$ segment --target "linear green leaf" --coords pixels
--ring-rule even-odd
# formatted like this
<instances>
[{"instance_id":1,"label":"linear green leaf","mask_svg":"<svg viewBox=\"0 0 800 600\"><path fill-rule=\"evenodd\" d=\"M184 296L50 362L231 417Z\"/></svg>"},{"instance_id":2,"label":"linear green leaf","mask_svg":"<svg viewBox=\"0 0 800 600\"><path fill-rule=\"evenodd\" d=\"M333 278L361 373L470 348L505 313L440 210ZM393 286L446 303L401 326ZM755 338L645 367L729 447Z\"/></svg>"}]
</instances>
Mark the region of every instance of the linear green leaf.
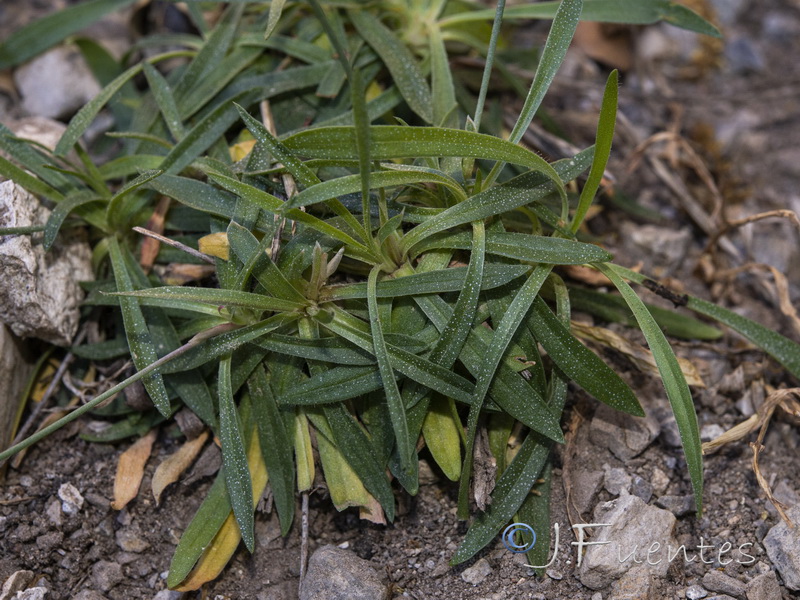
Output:
<instances>
[{"instance_id":1,"label":"linear green leaf","mask_svg":"<svg viewBox=\"0 0 800 600\"><path fill-rule=\"evenodd\" d=\"M196 368L225 354L231 353L240 348L245 344L254 341L294 321L299 316L295 314L279 313L257 323L231 331L219 334L186 352L183 356L177 358L163 368L163 373L172 373L184 371Z\"/></svg>"},{"instance_id":2,"label":"linear green leaf","mask_svg":"<svg viewBox=\"0 0 800 600\"><path fill-rule=\"evenodd\" d=\"M530 309L541 287L551 270L551 265L544 264L536 267L517 294L500 322L496 326L481 369L476 378L474 398L468 417L465 456L459 490L459 513L465 517L468 513L468 501L469 485L472 469L474 444L480 412L485 398L505 352L518 328Z\"/></svg>"},{"instance_id":3,"label":"linear green leaf","mask_svg":"<svg viewBox=\"0 0 800 600\"><path fill-rule=\"evenodd\" d=\"M421 183L436 183L448 187L460 200L465 198L463 190L452 178L429 169L413 168L414 169L372 172L370 179L370 189L377 189ZM360 191L361 187L360 175L349 175L320 183L302 191L287 201L287 208L297 208L310 205L340 196Z\"/></svg>"},{"instance_id":4,"label":"linear green leaf","mask_svg":"<svg viewBox=\"0 0 800 600\"><path fill-rule=\"evenodd\" d=\"M579 20L583 3L582 0L562 0L557 10L543 50L529 91L517 120L509 136L509 142L518 143L529 126L566 55ZM494 182L501 171L505 163L501 161L495 164L484 183L484 187ZM563 213L568 210L566 195L562 195Z\"/></svg>"},{"instance_id":5,"label":"linear green leaf","mask_svg":"<svg viewBox=\"0 0 800 600\"><path fill-rule=\"evenodd\" d=\"M47 221L45 228L43 240L43 246L46 251L51 248L64 221L72 211L87 204L104 200L89 190L82 190L68 195L63 201L57 204Z\"/></svg>"},{"instance_id":6,"label":"linear green leaf","mask_svg":"<svg viewBox=\"0 0 800 600\"><path fill-rule=\"evenodd\" d=\"M209 177L228 190L238 195L242 198L273 214L284 214L287 218L304 224L332 238L340 241L347 245L353 255L371 260L368 248L350 236L326 222L298 209L291 209L283 212L283 202L275 196L244 183L221 175L209 175Z\"/></svg>"},{"instance_id":7,"label":"linear green leaf","mask_svg":"<svg viewBox=\"0 0 800 600\"><path fill-rule=\"evenodd\" d=\"M715 37L721 37L720 31L710 23L686 7L671 0L585 0L580 20L590 21L635 24L653 24L663 19L675 26ZM509 19L552 19L559 7L560 1L546 1L537 3L516 5L505 10L505 17ZM472 21L482 21L494 18L494 10L481 10L472 12L464 12L440 19L440 26L445 27Z\"/></svg>"},{"instance_id":8,"label":"linear green leaf","mask_svg":"<svg viewBox=\"0 0 800 600\"><path fill-rule=\"evenodd\" d=\"M616 409L637 416L645 416L644 411L630 388L619 375L596 355L573 336L568 329L563 326L541 298L537 298L533 305L531 315L528 323L537 340L563 373L600 401Z\"/></svg>"},{"instance_id":9,"label":"linear green leaf","mask_svg":"<svg viewBox=\"0 0 800 600\"><path fill-rule=\"evenodd\" d=\"M266 311L295 311L302 310L305 304L243 291L212 288L198 288L174 286L164 286L156 288L134 291L119 292L113 295L125 297L164 299L180 301L185 300L199 302L221 307L226 306L233 306Z\"/></svg>"},{"instance_id":10,"label":"linear green leaf","mask_svg":"<svg viewBox=\"0 0 800 600\"><path fill-rule=\"evenodd\" d=\"M604 94L597 128L595 148L595 153L588 177L580 196L579 202L572 221L571 228L573 234L577 232L591 205L599 188L610 155L615 127L618 91L618 71L614 69L608 78Z\"/></svg>"},{"instance_id":11,"label":"linear green leaf","mask_svg":"<svg viewBox=\"0 0 800 600\"><path fill-rule=\"evenodd\" d=\"M454 267L448 269L411 274L400 278L383 280L377 285L377 297L382 298L459 291L464 287L468 273L468 267ZM525 274L530 268L525 265L491 265L486 267L479 289L492 289L503 285ZM367 298L367 284L345 284L324 288L321 295L321 301Z\"/></svg>"},{"instance_id":12,"label":"linear green leaf","mask_svg":"<svg viewBox=\"0 0 800 600\"><path fill-rule=\"evenodd\" d=\"M613 264L597 265L601 272L609 278L628 304L644 334L658 368L677 423L692 484L698 514L702 514L703 474L702 453L697 418L691 394L677 359L663 333L653 317L633 290L622 278Z\"/></svg>"},{"instance_id":13,"label":"linear green leaf","mask_svg":"<svg viewBox=\"0 0 800 600\"><path fill-rule=\"evenodd\" d=\"M106 218L111 224L116 223L116 216L119 211L118 207L120 202L126 195L159 176L164 172L157 169L155 170L145 171L133 180L124 185L121 189L108 200L106 211Z\"/></svg>"},{"instance_id":14,"label":"linear green leaf","mask_svg":"<svg viewBox=\"0 0 800 600\"><path fill-rule=\"evenodd\" d=\"M373 347L385 391L386 398L396 442L399 452L401 468L407 472L412 471L411 463L414 458L414 448L415 440L410 439L405 408L395 379L393 370L384 339L382 325L378 310L377 289L377 281L380 271L380 267L375 267L369 274L367 296Z\"/></svg>"},{"instance_id":15,"label":"linear green leaf","mask_svg":"<svg viewBox=\"0 0 800 600\"><path fill-rule=\"evenodd\" d=\"M157 361L158 357L148 328L137 299L133 297L123 296L120 300L120 306L127 339L134 365L139 370ZM117 288L121 293L133 293L133 284L124 262L117 238L110 238L108 247ZM156 372L143 379L143 383L149 395L159 412L167 418L171 413L169 399L164 383L162 375Z\"/></svg>"},{"instance_id":16,"label":"linear green leaf","mask_svg":"<svg viewBox=\"0 0 800 600\"><path fill-rule=\"evenodd\" d=\"M523 174L504 183L477 194L418 225L403 238L402 247L407 250L430 235L467 223L510 211L541 199L557 191L555 184L544 175L535 172ZM581 152L571 159L566 159L556 162L553 167L562 181L571 181L586 169L592 161L593 147Z\"/></svg>"},{"instance_id":17,"label":"linear green leaf","mask_svg":"<svg viewBox=\"0 0 800 600\"><path fill-rule=\"evenodd\" d=\"M278 406L272 393L263 365L259 364L248 381L248 389L250 393L252 408L257 426L262 455L266 466L281 526L281 535L287 535L291 527L295 511L294 488L295 468L293 454L293 445Z\"/></svg>"},{"instance_id":18,"label":"linear green leaf","mask_svg":"<svg viewBox=\"0 0 800 600\"><path fill-rule=\"evenodd\" d=\"M171 588L178 586L189 574L205 550L211 543L230 513L231 507L225 484L224 473L219 473L189 525L184 531L172 559L166 584Z\"/></svg>"},{"instance_id":19,"label":"linear green leaf","mask_svg":"<svg viewBox=\"0 0 800 600\"><path fill-rule=\"evenodd\" d=\"M486 253L528 262L559 264L580 264L609 261L612 256L604 249L599 246L560 238L529 234L500 232L490 232L486 242ZM418 255L432 249L470 249L469 233L463 232L453 232L445 231L429 237L413 247L413 254Z\"/></svg>"},{"instance_id":20,"label":"linear green leaf","mask_svg":"<svg viewBox=\"0 0 800 600\"><path fill-rule=\"evenodd\" d=\"M180 141L185 134L185 130L173 93L166 79L151 65L145 62L143 66L144 73L163 118L166 125L175 140Z\"/></svg>"},{"instance_id":21,"label":"linear green leaf","mask_svg":"<svg viewBox=\"0 0 800 600\"><path fill-rule=\"evenodd\" d=\"M539 392L506 364L502 362L489 390L489 394L498 406L530 428L556 441L564 441L559 424L560 414L554 415ZM471 330L458 358L475 378L481 372L493 334L481 324ZM447 303L437 296L421 296L413 298L439 330L443 331L453 312Z\"/></svg>"},{"instance_id":22,"label":"linear green leaf","mask_svg":"<svg viewBox=\"0 0 800 600\"><path fill-rule=\"evenodd\" d=\"M335 337L318 338L313 340L307 340L288 335L274 333L252 342L260 347L270 351L291 356L296 356L312 360L340 365L355 365L362 366L375 364L375 359L371 354L354 346L341 338Z\"/></svg>"},{"instance_id":23,"label":"linear green leaf","mask_svg":"<svg viewBox=\"0 0 800 600\"><path fill-rule=\"evenodd\" d=\"M300 160L268 131L264 125L255 119L239 105L235 105L238 112L245 124L258 142L264 145L268 150L275 160L283 164L298 182L301 188L310 188L320 183L320 179ZM356 232L366 234L361 225L345 207L336 198L329 200L328 205L336 214L344 219ZM292 207L287 204L283 204L283 211Z\"/></svg>"},{"instance_id":24,"label":"linear green leaf","mask_svg":"<svg viewBox=\"0 0 800 600\"><path fill-rule=\"evenodd\" d=\"M501 476L492 493L492 502L485 512L479 514L473 523L450 561L452 565L460 564L473 556L495 538L500 529L508 522L528 495L544 465L550 452L552 442L541 437L534 432L530 432L511 463ZM462 481L464 476L462 471Z\"/></svg>"},{"instance_id":25,"label":"linear green leaf","mask_svg":"<svg viewBox=\"0 0 800 600\"><path fill-rule=\"evenodd\" d=\"M219 414L220 430L219 434L222 452L222 468L230 502L244 542L250 552L254 552L254 513L252 484L244 441L244 437L234 401L231 380L231 356L226 356L219 363Z\"/></svg>"},{"instance_id":26,"label":"linear green leaf","mask_svg":"<svg viewBox=\"0 0 800 600\"><path fill-rule=\"evenodd\" d=\"M394 496L385 471L385 467L377 461L372 445L358 424L349 413L342 404L324 407L324 412L330 426L332 438L338 448L364 485L367 490L380 502L388 519L392 521L395 515ZM400 444L400 438L395 441Z\"/></svg>"},{"instance_id":27,"label":"linear green leaf","mask_svg":"<svg viewBox=\"0 0 800 600\"><path fill-rule=\"evenodd\" d=\"M696 312L716 320L737 332L765 351L792 373L796 377L800 378L800 345L784 336L732 311L692 296L688 296L687 307ZM615 265L615 271L622 276L632 281L642 284L649 279L644 275Z\"/></svg>"},{"instance_id":28,"label":"linear green leaf","mask_svg":"<svg viewBox=\"0 0 800 600\"><path fill-rule=\"evenodd\" d=\"M409 378L431 389L462 402L470 403L473 389L472 384L462 377L426 359L386 342L387 334L382 337L393 367ZM370 326L342 310L337 308L332 319L328 317L318 319L321 325L374 355L372 339L370 335Z\"/></svg>"},{"instance_id":29,"label":"linear green leaf","mask_svg":"<svg viewBox=\"0 0 800 600\"><path fill-rule=\"evenodd\" d=\"M264 36L264 40L269 39L276 27L280 19L286 0L271 0L268 16L268 21Z\"/></svg>"},{"instance_id":30,"label":"linear green leaf","mask_svg":"<svg viewBox=\"0 0 800 600\"><path fill-rule=\"evenodd\" d=\"M386 160L398 158L453 157L471 156L477 158L499 160L528 167L544 174L552 181L559 193L564 192L562 179L554 168L537 154L513 143L488 135L462 130L432 127L386 126L380 125L370 127L370 155L373 160ZM284 145L290 150L310 158L358 160L355 127L321 127L302 131L283 140Z\"/></svg>"},{"instance_id":31,"label":"linear green leaf","mask_svg":"<svg viewBox=\"0 0 800 600\"><path fill-rule=\"evenodd\" d=\"M411 109L427 123L433 123L433 115L431 110L432 98L430 90L418 64L406 45L399 40L392 31L385 27L378 19L362 9L358 9L347 12L351 21L360 34L381 58L389 71L393 80Z\"/></svg>"},{"instance_id":32,"label":"linear green leaf","mask_svg":"<svg viewBox=\"0 0 800 600\"><path fill-rule=\"evenodd\" d=\"M16 166L5 158L0 155L0 175L16 183L34 195L40 196L49 200L55 203L61 202L64 198L62 194L48 184L24 170Z\"/></svg>"},{"instance_id":33,"label":"linear green leaf","mask_svg":"<svg viewBox=\"0 0 800 600\"><path fill-rule=\"evenodd\" d=\"M606 321L623 323L632 326L636 326L636 321L625 302L621 297L584 288L572 287L570 293L572 304L575 309L595 315ZM665 333L670 336L684 339L711 340L719 339L724 334L721 330L695 318L672 310L659 307L646 303L646 306Z\"/></svg>"}]
</instances>

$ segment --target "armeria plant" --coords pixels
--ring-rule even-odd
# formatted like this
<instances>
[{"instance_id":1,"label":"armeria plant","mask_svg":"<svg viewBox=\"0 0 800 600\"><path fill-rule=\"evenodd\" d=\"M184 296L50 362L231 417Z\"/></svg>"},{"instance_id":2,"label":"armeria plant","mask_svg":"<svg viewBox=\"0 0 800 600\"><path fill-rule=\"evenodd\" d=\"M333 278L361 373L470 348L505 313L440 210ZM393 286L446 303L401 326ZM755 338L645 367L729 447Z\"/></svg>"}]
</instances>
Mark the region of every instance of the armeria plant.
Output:
<instances>
[{"instance_id":1,"label":"armeria plant","mask_svg":"<svg viewBox=\"0 0 800 600\"><path fill-rule=\"evenodd\" d=\"M49 248L62 226L90 225L98 281L88 285L87 309L122 315L107 341L72 348L79 358L101 361L129 354L138 372L0 456L4 459L117 395L102 414L119 416L118 422L94 439L110 440L141 435L187 405L220 440L223 468L175 552L168 580L172 588L193 589L218 575L241 541L254 549L254 507L269 482L283 534L293 526L297 493L311 490L319 464L335 507L358 506L373 519L394 519L396 484L413 495L418 491L418 454L425 445L445 476L459 483L459 517L468 519L477 435L484 428L498 468L492 501L479 511L451 562L462 563L488 544L514 516L549 532L549 458L553 445L563 441L560 420L571 381L613 408L643 416L643 409L624 380L570 332L571 306L641 328L653 353L678 424L698 510L702 501L702 462L697 420L686 379L664 333L712 340L722 332L690 317L643 304L629 283L654 286L649 278L613 263L607 250L577 239L611 153L619 75L610 73L602 102L595 146L552 164L518 143L541 105L580 19L646 24L660 19L713 36L716 30L685 7L664 0L563 0L487 10L476 4L455 0L377 1L369 4L272 0L272 4L230 2L211 30L196 3L186 5L199 34L145 37L119 62L92 41L73 37L105 88L73 118L53 154L0 130L0 172L54 206L41 240ZM552 18L552 26L521 112L507 139L482 119L493 66L512 77L498 50L502 19ZM140 268L132 226L145 224L161 198L169 199L165 236L213 254L214 285L169 286ZM0 46L0 69L26 60L128 0L92 0L16 33ZM738 331L800 377L800 347L779 334L702 299L686 297L686 307ZM96 165L78 141L106 104L115 115L116 156ZM606 275L620 295L569 288L557 273L557 265L586 265ZM484 56L485 68L477 100L462 74L450 68L449 51ZM133 412L117 393L140 380L152 400L153 410ZM193 263L196 258L165 247L156 262ZM132 63L143 48L166 44L180 48ZM541 565L546 539L532 549L530 560ZM157 67L175 57L183 61L164 73Z\"/></svg>"}]
</instances>

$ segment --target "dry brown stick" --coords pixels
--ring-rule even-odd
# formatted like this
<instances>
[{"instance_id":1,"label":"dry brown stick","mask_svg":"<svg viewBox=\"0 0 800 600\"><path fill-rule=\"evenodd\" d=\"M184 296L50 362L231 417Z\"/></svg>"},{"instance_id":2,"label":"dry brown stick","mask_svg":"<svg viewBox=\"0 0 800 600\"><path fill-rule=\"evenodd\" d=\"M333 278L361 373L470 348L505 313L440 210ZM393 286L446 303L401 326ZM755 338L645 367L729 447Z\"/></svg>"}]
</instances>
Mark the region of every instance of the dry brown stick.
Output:
<instances>
[{"instance_id":1,"label":"dry brown stick","mask_svg":"<svg viewBox=\"0 0 800 600\"><path fill-rule=\"evenodd\" d=\"M156 232L138 226L133 228L133 230L141 234L157 240L161 242L183 251L193 256L210 264L214 265L215 263L214 259L210 256L175 240L166 237Z\"/></svg>"},{"instance_id":2,"label":"dry brown stick","mask_svg":"<svg viewBox=\"0 0 800 600\"><path fill-rule=\"evenodd\" d=\"M758 460L760 454L765 448L763 444L767 429L777 407L779 407L787 414L800 418L800 402L796 399L800 398L800 388L778 389L770 393L756 414L732 428L711 442L707 442L702 445L703 454L713 451L728 443L740 440L756 429L760 428L757 440L749 444L753 452L752 465L757 481L769 500L775 507L781 517L790 527L794 528L794 524L786 513L784 505L775 498L767 481L761 472Z\"/></svg>"},{"instance_id":3,"label":"dry brown stick","mask_svg":"<svg viewBox=\"0 0 800 600\"><path fill-rule=\"evenodd\" d=\"M791 300L788 281L784 274L774 267L770 265L759 263L748 263L739 267L720 271L715 274L715 279L732 278L742 272L757 270L771 272L775 285L775 294L777 297L780 310L788 319L790 324L797 334L800 335L800 318Z\"/></svg>"},{"instance_id":4,"label":"dry brown stick","mask_svg":"<svg viewBox=\"0 0 800 600\"><path fill-rule=\"evenodd\" d=\"M779 209L764 212L724 223L722 227L711 236L704 250L704 253L709 251L717 242L720 237L732 229L765 219L775 217L788 219L800 232L800 219L794 211L786 209Z\"/></svg>"}]
</instances>

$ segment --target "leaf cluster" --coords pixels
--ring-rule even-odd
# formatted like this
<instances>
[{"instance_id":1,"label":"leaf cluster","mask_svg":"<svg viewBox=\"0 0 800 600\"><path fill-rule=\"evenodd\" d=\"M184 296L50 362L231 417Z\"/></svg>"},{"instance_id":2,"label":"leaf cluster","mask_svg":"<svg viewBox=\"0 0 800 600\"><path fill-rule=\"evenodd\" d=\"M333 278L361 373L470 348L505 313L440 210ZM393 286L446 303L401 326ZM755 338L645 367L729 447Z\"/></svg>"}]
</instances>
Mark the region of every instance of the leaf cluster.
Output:
<instances>
[{"instance_id":1,"label":"leaf cluster","mask_svg":"<svg viewBox=\"0 0 800 600\"><path fill-rule=\"evenodd\" d=\"M460 482L459 513L467 519L476 440L484 427L499 468L493 503L476 518L452 560L462 563L488 544L514 515L547 518L530 487L547 471L551 445L563 441L560 420L570 381L608 405L634 415L644 414L635 394L617 373L569 331L572 306L641 328L653 353L679 426L698 507L702 499L702 468L698 427L689 387L663 332L714 339L722 332L689 317L645 305L626 281L644 283L646 278L614 264L604 248L578 240L579 229L597 192L611 150L617 101L617 73L611 73L605 91L595 146L553 164L518 143L540 106L581 18L640 23L663 20L704 33L716 32L692 12L671 2L610 0L546 2L487 12L461 1L378 2L368 5L273 0L272 4L230 2L213 30L207 28L197 5L188 3L200 34L145 38L120 62L86 39L76 41L106 87L73 118L53 154L0 130L0 172L56 206L43 231L48 249L64 225L88 224L93 230L97 274L85 305L120 310L118 338L72 349L79 356L99 361L129 352L138 373L71 414L64 423L86 412L139 379L155 404L150 419L129 415L104 434L106 441L139 434L187 405L217 436L222 448L222 470L177 549L168 582L186 590L218 574L239 542L254 549L254 507L269 480L283 533L293 525L296 492L309 490L320 465L335 506L360 506L377 518L395 516L393 481L413 495L418 490L418 452L423 443L447 477ZM484 104L493 67L519 87L500 55L502 19L554 19L520 116L508 140ZM137 261L131 227L147 222L161 196L171 200L165 227L172 238L203 249L204 235L214 235L214 280L178 286L147 273ZM75 19L42 20L0 45L0 68L23 61L78 30L80 25L126 2L95 0L70 8ZM798 375L800 351L790 340L721 308L691 297L686 306L743 334ZM114 111L117 155L98 165L82 147L79 139L104 106ZM557 274L558 265L586 265L606 274L619 296L568 288ZM455 51L483 56L486 66L478 95L450 60ZM156 264L195 263L197 258L163 247ZM181 48L137 60L136 50L160 44ZM53 426L1 455L6 457L53 430ZM184 61L170 71L159 68L172 58Z\"/></svg>"}]
</instances>

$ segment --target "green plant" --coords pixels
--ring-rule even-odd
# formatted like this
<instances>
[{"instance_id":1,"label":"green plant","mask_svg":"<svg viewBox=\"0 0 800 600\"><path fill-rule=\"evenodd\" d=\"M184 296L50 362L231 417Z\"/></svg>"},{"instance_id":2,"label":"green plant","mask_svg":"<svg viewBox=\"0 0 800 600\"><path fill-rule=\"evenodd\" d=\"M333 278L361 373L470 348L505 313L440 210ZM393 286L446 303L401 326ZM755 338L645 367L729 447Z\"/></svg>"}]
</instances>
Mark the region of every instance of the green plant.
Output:
<instances>
[{"instance_id":1,"label":"green plant","mask_svg":"<svg viewBox=\"0 0 800 600\"><path fill-rule=\"evenodd\" d=\"M519 144L563 58L579 18L639 23L663 20L712 35L715 30L687 8L664 1L565 0L484 11L471 3L454 1L380 2L368 6L273 1L269 7L231 3L214 29L208 31L196 5L188 4L203 36L167 39L187 49L150 58L125 69L96 45L80 40L81 48L107 87L75 116L53 154L0 131L0 145L14 160L0 159L0 172L56 206L42 237L48 248L64 224L92 226L98 282L91 285L86 309L119 308L121 323L113 340L72 349L78 356L96 361L131 354L138 372L35 436L1 454L3 460L141 379L156 408L144 414L130 410L119 398L103 411L120 419L101 439L139 436L187 404L220 439L224 467L174 554L168 585L189 590L217 575L242 539L252 552L254 503L270 481L283 533L293 525L296 490L307 491L314 481L313 436L334 504L360 506L377 518L394 516L394 494L387 471L412 495L418 488L417 444L421 437L446 476L460 481L459 516L467 518L476 434L485 425L499 469L493 502L474 521L452 561L463 562L489 543L517 512L528 523L547 518L547 495L530 495L531 486L547 468L551 445L562 441L560 419L571 380L608 405L638 416L644 413L627 383L570 332L571 301L606 317L638 325L652 349L680 429L698 509L702 502L702 465L698 428L688 385L663 332L689 330L712 339L721 332L690 318L645 306L625 280L647 285L648 279L614 264L605 249L577 240L579 228L597 192L611 149L616 109L617 73L608 78L594 146L552 165ZM482 115L493 65L510 77L508 66L497 62L502 18L553 18L553 25L522 110L508 140ZM130 229L149 219L159 195L172 199L166 226L171 237L194 246L207 234L216 234L215 287L166 286L139 268ZM791 341L729 311L690 296L686 306L741 333L800 376L800 348ZM119 154L97 167L77 141L100 110L114 98ZM0 46L0 68L22 61L74 31L61 29L59 22L39 22ZM607 275L621 295L596 296L566 286L553 267L584 263ZM449 50L484 54L487 63L476 102L463 75L449 69ZM177 56L188 62L164 75L154 65ZM92 18L125 2L91 1ZM159 262L198 260L164 248ZM578 196L566 186L589 171ZM505 450L511 436L522 442L512 459ZM251 151L234 162L231 144ZM145 77L144 93L131 84L137 75Z\"/></svg>"}]
</instances>

